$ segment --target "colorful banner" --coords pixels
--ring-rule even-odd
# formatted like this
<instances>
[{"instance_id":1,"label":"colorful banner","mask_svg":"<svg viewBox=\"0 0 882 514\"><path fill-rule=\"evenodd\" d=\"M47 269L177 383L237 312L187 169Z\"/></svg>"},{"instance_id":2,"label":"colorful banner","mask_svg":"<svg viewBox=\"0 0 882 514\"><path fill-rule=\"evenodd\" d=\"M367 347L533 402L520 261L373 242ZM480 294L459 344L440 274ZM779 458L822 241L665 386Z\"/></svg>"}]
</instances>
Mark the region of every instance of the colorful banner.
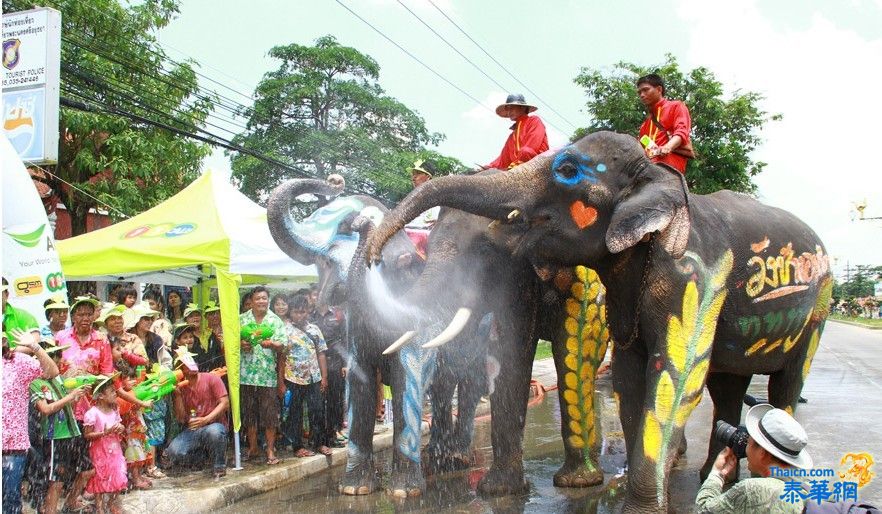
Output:
<instances>
[{"instance_id":1,"label":"colorful banner","mask_svg":"<svg viewBox=\"0 0 882 514\"><path fill-rule=\"evenodd\" d=\"M42 203L30 177L14 149L5 136L0 136L0 157L2 157L3 207L2 246L3 250L2 273L10 285L9 302L16 307L28 311L42 324L47 323L43 309L43 302L51 296L60 293L67 295L66 285L59 258L55 248L54 236Z\"/></svg>"}]
</instances>

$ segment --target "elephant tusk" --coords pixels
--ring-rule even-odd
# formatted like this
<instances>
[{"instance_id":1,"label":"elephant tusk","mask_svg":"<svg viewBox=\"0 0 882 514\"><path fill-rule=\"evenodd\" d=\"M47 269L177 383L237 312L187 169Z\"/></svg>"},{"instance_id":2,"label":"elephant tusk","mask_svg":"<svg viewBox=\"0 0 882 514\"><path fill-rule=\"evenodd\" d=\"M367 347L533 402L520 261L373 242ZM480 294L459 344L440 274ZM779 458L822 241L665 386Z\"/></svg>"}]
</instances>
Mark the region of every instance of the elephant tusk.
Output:
<instances>
[{"instance_id":1,"label":"elephant tusk","mask_svg":"<svg viewBox=\"0 0 882 514\"><path fill-rule=\"evenodd\" d=\"M519 210L518 209L514 209L507 215L507 219L510 221L517 217L521 214Z\"/></svg>"},{"instance_id":2,"label":"elephant tusk","mask_svg":"<svg viewBox=\"0 0 882 514\"><path fill-rule=\"evenodd\" d=\"M470 318L471 310L467 308L461 307L456 313L449 325L437 336L422 346L422 348L434 348L446 344L460 333Z\"/></svg>"},{"instance_id":3,"label":"elephant tusk","mask_svg":"<svg viewBox=\"0 0 882 514\"><path fill-rule=\"evenodd\" d=\"M490 230L492 230L496 228L499 224L500 223L498 220L494 220L489 223L487 228Z\"/></svg>"},{"instance_id":4,"label":"elephant tusk","mask_svg":"<svg viewBox=\"0 0 882 514\"><path fill-rule=\"evenodd\" d=\"M415 335L415 331L406 331L402 336L383 351L383 355L388 355L397 351L405 344Z\"/></svg>"}]
</instances>

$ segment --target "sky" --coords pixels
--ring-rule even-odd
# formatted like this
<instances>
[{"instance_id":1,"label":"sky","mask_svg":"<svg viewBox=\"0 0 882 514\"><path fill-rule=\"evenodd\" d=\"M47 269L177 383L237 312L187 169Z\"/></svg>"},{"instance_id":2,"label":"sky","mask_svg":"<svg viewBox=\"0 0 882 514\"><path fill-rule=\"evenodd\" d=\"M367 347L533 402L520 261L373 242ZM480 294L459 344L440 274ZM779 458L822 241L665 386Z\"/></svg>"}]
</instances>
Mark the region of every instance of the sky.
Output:
<instances>
[{"instance_id":1,"label":"sky","mask_svg":"<svg viewBox=\"0 0 882 514\"><path fill-rule=\"evenodd\" d=\"M521 92L540 109L536 113L546 122L551 146L563 144L575 126L586 126L585 93L572 81L582 67L610 70L620 60L643 65L661 64L667 52L675 56L683 70L707 66L724 85L728 94L736 90L755 91L766 97L760 106L769 113L781 113L782 121L769 122L760 133L763 142L753 157L769 164L756 179L760 201L792 212L809 224L825 243L837 276L844 276L846 265L882 264L882 220L859 221L853 205L866 202L865 216L882 218L882 169L877 156L882 144L882 42L882 0L744 0L724 2L705 0L675 0L616 2L553 0L542 2L520 0L319 0L277 1L183 0L180 15L158 34L158 39L173 59L192 58L201 65L202 85L244 104L265 72L277 69L278 62L266 56L270 47L295 43L307 45L328 34L374 58L380 66L380 86L424 118L429 130L446 135L436 149L469 165L492 161L508 134L509 121L496 116L493 110L509 92ZM447 84L352 14L345 5L467 94ZM448 16L530 90L523 88L461 33L439 10ZM217 150L205 162L205 167L229 173L229 159ZM494 80L489 80L420 22L420 18ZM238 129L218 117L212 122L232 130Z\"/></svg>"}]
</instances>

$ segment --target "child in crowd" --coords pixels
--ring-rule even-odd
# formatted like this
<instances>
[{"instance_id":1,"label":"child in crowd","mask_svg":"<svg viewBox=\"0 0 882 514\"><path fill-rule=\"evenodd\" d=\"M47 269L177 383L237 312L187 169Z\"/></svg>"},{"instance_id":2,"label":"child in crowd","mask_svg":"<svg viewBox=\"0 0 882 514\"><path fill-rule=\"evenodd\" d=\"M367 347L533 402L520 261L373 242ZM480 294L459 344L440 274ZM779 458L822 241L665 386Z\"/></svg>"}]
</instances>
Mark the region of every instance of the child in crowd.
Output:
<instances>
[{"instance_id":1,"label":"child in crowd","mask_svg":"<svg viewBox=\"0 0 882 514\"><path fill-rule=\"evenodd\" d=\"M69 390L64 386L62 378L58 376L50 380L39 378L30 383L31 400L40 416L40 430L43 459L38 472L49 485L45 491L32 491L32 497L42 498L38 512L45 514L54 514L58 508L58 502L65 486L71 484L80 472L86 472L91 476L91 463L88 458L88 445L82 437L71 406L83 396L85 388L79 387ZM45 345L44 349L58 366L61 354L68 346L55 346ZM76 498L69 498L68 504L72 504Z\"/></svg>"},{"instance_id":2,"label":"child in crowd","mask_svg":"<svg viewBox=\"0 0 882 514\"><path fill-rule=\"evenodd\" d=\"M125 432L117 406L117 394L112 382L115 376L105 377L94 385L92 396L96 404L87 411L83 420L84 438L90 442L89 453L96 473L88 482L87 491L94 494L96 499L96 513L105 514L109 511L114 514L122 513L119 495L127 486L126 463L121 444L122 436Z\"/></svg>"},{"instance_id":3,"label":"child in crowd","mask_svg":"<svg viewBox=\"0 0 882 514\"><path fill-rule=\"evenodd\" d=\"M308 298L303 294L298 294L289 302L288 317L286 324L288 340L285 368L285 385L292 395L285 433L292 445L295 457L305 457L316 455L312 449L324 455L329 455L333 452L328 446L327 435L324 426L324 412L322 398L327 388L327 368L325 354L327 347L320 329L307 321L310 312ZM302 434L303 425L302 421L303 405L305 401L309 417L310 435L309 448L303 447Z\"/></svg>"},{"instance_id":4,"label":"child in crowd","mask_svg":"<svg viewBox=\"0 0 882 514\"><path fill-rule=\"evenodd\" d=\"M142 476L142 470L154 462L151 458L152 452L148 452L147 437L147 428L140 409L124 400L119 400L119 405L122 424L125 428L124 453L126 462L132 477L132 487L139 489L147 489L152 487L152 483ZM137 373L138 368L147 365L148 361L146 357L128 351L122 339L111 337L111 347L115 370L119 372L127 390L144 378ZM143 353L143 344L140 349Z\"/></svg>"}]
</instances>

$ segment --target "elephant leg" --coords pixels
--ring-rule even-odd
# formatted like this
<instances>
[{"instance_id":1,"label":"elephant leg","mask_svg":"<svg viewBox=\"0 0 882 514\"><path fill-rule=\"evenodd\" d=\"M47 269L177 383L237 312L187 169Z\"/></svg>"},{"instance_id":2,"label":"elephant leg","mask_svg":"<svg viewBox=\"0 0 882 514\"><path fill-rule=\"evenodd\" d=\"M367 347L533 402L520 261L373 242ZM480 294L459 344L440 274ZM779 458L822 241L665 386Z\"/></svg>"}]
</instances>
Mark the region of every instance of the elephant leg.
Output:
<instances>
[{"instance_id":1,"label":"elephant leg","mask_svg":"<svg viewBox=\"0 0 882 514\"><path fill-rule=\"evenodd\" d=\"M804 330L795 346L794 351L798 352L787 363L784 368L770 375L768 387L769 403L778 408L786 410L793 415L798 405L798 401L813 359L818 347L823 325L819 325L812 330Z\"/></svg>"},{"instance_id":2,"label":"elephant leg","mask_svg":"<svg viewBox=\"0 0 882 514\"><path fill-rule=\"evenodd\" d=\"M430 387L430 394L432 410L432 423L430 429L430 439L422 454L423 465L426 473L430 475L447 470L451 451L451 436L454 430L452 415L452 399L456 385L454 378L449 372L447 367L441 364L437 370L437 374Z\"/></svg>"},{"instance_id":3,"label":"elephant leg","mask_svg":"<svg viewBox=\"0 0 882 514\"><path fill-rule=\"evenodd\" d=\"M476 410L483 395L487 392L486 379L485 359L481 358L478 362L478 368L474 373L460 379L458 387L458 395L457 416L451 441L453 463L454 469L465 469L471 464L470 451L473 438Z\"/></svg>"},{"instance_id":4,"label":"elephant leg","mask_svg":"<svg viewBox=\"0 0 882 514\"><path fill-rule=\"evenodd\" d=\"M403 498L421 495L425 488L425 480L422 473L420 449L422 433L423 404L433 372L437 350L425 350L420 346L424 341L410 343L400 350L398 356L392 365L394 422L393 460L390 492L394 497Z\"/></svg>"},{"instance_id":5,"label":"elephant leg","mask_svg":"<svg viewBox=\"0 0 882 514\"><path fill-rule=\"evenodd\" d=\"M494 460L491 467L478 484L478 492L487 495L507 495L527 491L528 485L524 476L522 443L530 385L532 366L537 341L532 335L532 313L521 313L516 309L510 309L511 317L500 317L499 324L502 333L499 342L492 343L491 351L503 366L504 371L497 377L494 390L491 396L491 436ZM506 346L504 341L517 341ZM522 334L531 334L526 340Z\"/></svg>"},{"instance_id":6,"label":"elephant leg","mask_svg":"<svg viewBox=\"0 0 882 514\"><path fill-rule=\"evenodd\" d=\"M734 426L739 426L744 396L753 376L744 376L718 372L708 373L706 386L713 402L714 408L712 428L716 426L717 421L722 420ZM723 449L724 445L714 438L712 429L708 450L708 456L700 471L700 479L702 484L707 477L719 452ZM739 471L737 467L735 477Z\"/></svg>"},{"instance_id":7,"label":"elephant leg","mask_svg":"<svg viewBox=\"0 0 882 514\"><path fill-rule=\"evenodd\" d=\"M373 434L375 422L376 386L376 365L366 365L367 359L357 359L351 364L347 379L347 395L349 435L346 470L339 487L340 492L345 495L365 495L373 492L375 473L372 450Z\"/></svg>"},{"instance_id":8,"label":"elephant leg","mask_svg":"<svg viewBox=\"0 0 882 514\"><path fill-rule=\"evenodd\" d=\"M552 349L558 374L558 392L561 417L561 432L565 450L565 460L561 468L554 476L554 485L561 487L586 487L602 483L604 476L598 462L598 456L594 391L596 372L605 355L609 338L605 310L597 301L602 286L594 271L579 265L574 271L578 282L571 289L572 296L566 300L566 313Z\"/></svg>"},{"instance_id":9,"label":"elephant leg","mask_svg":"<svg viewBox=\"0 0 882 514\"><path fill-rule=\"evenodd\" d=\"M611 366L614 395L618 405L620 421L622 426L627 454L630 457L637 447L637 442L644 406L646 363L646 358L633 351L614 348L612 366Z\"/></svg>"}]
</instances>

